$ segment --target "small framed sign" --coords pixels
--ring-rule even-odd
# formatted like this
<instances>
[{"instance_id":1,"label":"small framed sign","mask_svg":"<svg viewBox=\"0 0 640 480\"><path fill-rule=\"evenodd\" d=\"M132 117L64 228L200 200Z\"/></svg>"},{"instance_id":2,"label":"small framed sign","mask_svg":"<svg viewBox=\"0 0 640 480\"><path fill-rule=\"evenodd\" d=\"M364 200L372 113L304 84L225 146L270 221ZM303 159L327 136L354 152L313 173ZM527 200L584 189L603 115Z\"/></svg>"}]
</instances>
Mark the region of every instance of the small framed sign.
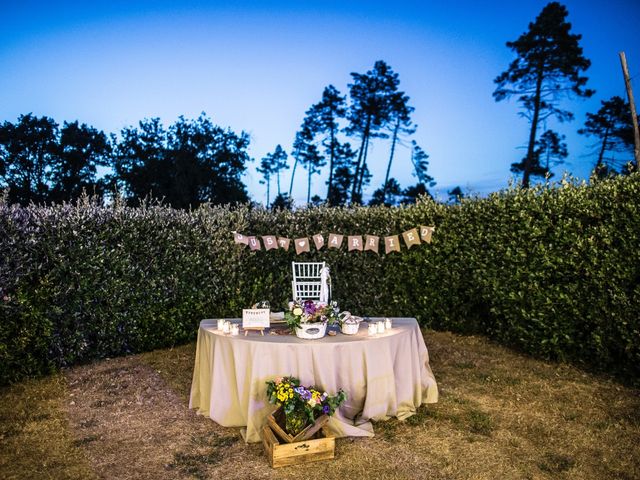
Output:
<instances>
[{"instance_id":1,"label":"small framed sign","mask_svg":"<svg viewBox=\"0 0 640 480\"><path fill-rule=\"evenodd\" d=\"M263 330L270 327L270 309L243 309L242 326L245 331L252 330Z\"/></svg>"}]
</instances>

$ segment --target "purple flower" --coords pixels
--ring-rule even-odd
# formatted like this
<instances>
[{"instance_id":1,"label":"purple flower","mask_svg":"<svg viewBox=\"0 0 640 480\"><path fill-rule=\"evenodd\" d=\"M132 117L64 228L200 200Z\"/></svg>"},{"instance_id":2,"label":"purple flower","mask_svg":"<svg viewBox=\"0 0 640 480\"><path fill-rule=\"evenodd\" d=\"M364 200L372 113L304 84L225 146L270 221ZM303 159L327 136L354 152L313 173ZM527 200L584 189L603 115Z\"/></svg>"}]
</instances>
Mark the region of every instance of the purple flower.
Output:
<instances>
[{"instance_id":1,"label":"purple flower","mask_svg":"<svg viewBox=\"0 0 640 480\"><path fill-rule=\"evenodd\" d=\"M330 405L324 405L323 408L323 412L324 414L328 414L330 409L329 406Z\"/></svg>"}]
</instances>

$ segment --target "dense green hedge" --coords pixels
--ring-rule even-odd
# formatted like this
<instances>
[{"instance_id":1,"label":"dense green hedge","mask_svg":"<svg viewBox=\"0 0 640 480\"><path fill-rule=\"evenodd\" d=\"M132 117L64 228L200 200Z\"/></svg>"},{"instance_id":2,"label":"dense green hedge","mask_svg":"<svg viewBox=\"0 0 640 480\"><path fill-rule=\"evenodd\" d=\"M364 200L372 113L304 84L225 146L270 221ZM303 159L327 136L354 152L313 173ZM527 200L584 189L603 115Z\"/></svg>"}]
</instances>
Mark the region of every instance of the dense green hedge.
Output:
<instances>
[{"instance_id":1,"label":"dense green hedge","mask_svg":"<svg viewBox=\"0 0 640 480\"><path fill-rule=\"evenodd\" d=\"M240 309L265 298L280 307L290 299L290 262L295 259L324 259L331 265L334 295L343 308L362 315L414 316L430 327L470 333L485 333L498 341L544 358L559 359L595 366L637 381L640 371L640 261L640 175L636 174L585 186L566 182L553 188L511 189L483 199L464 200L459 206L446 206L427 201L405 208L314 208L274 214L261 209L206 207L190 213L155 205L133 209L118 205L103 208L87 201L74 205L23 208L0 202L0 378L1 384L87 360L164 347L194 339L201 318L240 315ZM251 252L232 243L231 230L257 235L275 234L292 238L324 232L389 235L426 223L438 226L431 243L387 255L330 250L296 256L290 251Z\"/></svg>"}]
</instances>

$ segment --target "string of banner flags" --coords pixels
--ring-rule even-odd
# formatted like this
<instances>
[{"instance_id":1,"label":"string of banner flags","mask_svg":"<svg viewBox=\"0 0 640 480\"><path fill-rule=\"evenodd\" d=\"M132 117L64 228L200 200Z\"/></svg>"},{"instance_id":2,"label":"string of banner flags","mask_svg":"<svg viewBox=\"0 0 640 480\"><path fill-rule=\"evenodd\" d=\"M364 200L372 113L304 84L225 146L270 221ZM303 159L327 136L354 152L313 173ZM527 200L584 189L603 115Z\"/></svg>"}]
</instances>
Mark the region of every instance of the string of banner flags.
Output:
<instances>
[{"instance_id":1,"label":"string of banner flags","mask_svg":"<svg viewBox=\"0 0 640 480\"><path fill-rule=\"evenodd\" d=\"M292 241L297 255L311 251L311 242L308 237L292 239L274 235L254 236L249 236L233 231L234 242L248 247L254 251L262 250L263 246L266 251L281 248L288 252ZM400 235L408 248L423 243L431 243L433 233L435 230L435 226L421 226L409 230L397 235L386 236L382 238L386 254L401 250ZM381 237L367 234L368 235L346 235L346 242L348 251L371 251L379 255ZM311 239L317 251L321 251L324 247L340 249L344 243L345 235L329 233L326 243L324 234L313 235Z\"/></svg>"}]
</instances>

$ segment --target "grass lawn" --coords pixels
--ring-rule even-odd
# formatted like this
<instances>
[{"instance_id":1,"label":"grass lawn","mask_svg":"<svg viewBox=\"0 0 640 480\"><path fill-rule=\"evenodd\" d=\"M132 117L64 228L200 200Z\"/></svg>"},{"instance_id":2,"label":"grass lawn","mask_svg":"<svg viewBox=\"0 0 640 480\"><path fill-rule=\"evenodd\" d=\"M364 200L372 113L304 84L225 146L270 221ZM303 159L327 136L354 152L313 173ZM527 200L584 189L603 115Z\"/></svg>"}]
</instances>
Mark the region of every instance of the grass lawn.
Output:
<instances>
[{"instance_id":1,"label":"grass lawn","mask_svg":"<svg viewBox=\"0 0 640 480\"><path fill-rule=\"evenodd\" d=\"M335 460L274 470L269 467L261 444L244 444L237 429L221 427L187 408L195 348L195 344L76 367L46 379L32 380L0 390L0 479L109 479L252 478L508 479L640 479L640 392L601 376L592 375L566 365L541 362L497 346L486 339L425 330L425 338L440 391L440 403L420 408L419 413L403 422L395 420L374 423L376 437L337 439Z\"/></svg>"}]
</instances>

